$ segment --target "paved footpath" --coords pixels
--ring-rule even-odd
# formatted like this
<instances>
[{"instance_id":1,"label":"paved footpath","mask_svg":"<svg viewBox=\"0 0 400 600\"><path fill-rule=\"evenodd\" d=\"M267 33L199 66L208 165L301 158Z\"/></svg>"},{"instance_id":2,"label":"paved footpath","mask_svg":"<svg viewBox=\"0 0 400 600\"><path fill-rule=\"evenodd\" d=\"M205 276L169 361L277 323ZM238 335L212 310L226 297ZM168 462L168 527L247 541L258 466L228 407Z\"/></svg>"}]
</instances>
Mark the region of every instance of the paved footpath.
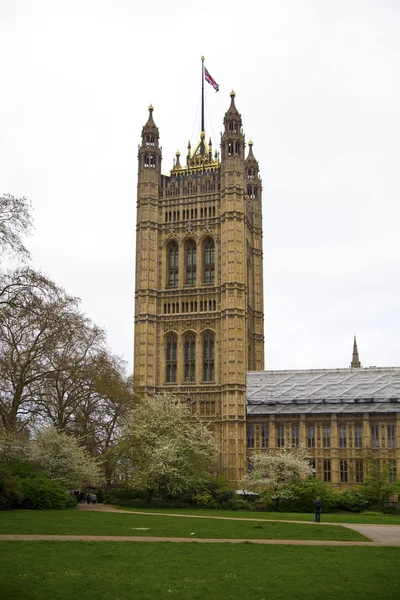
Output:
<instances>
[{"instance_id":1,"label":"paved footpath","mask_svg":"<svg viewBox=\"0 0 400 600\"><path fill-rule=\"evenodd\" d=\"M357 541L296 540L250 539L224 539L164 537L136 536L102 536L80 535L48 535L0 534L0 541L89 541L142 542L215 543L248 543L272 545L306 545L329 546L394 546L400 547L400 525L383 525L323 522L324 525L342 526L355 530L371 539L369 542ZM194 515L175 513L165 513L142 511L121 510L108 505L97 504L93 505L81 504L79 510L97 511L117 513L151 515L171 517L212 519L256 522L275 521L285 523L313 524L313 521L304 521L271 519Z\"/></svg>"}]
</instances>

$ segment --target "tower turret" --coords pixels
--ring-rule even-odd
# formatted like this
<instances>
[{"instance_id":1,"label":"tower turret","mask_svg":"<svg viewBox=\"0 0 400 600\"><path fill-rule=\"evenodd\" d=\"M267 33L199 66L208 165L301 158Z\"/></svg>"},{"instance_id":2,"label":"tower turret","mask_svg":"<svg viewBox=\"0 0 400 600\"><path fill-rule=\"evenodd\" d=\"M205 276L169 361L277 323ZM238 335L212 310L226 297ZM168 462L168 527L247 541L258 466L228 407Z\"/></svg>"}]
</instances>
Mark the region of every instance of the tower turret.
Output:
<instances>
[{"instance_id":1,"label":"tower turret","mask_svg":"<svg viewBox=\"0 0 400 600\"><path fill-rule=\"evenodd\" d=\"M142 140L138 150L138 173L137 196L136 272L135 315L135 358L134 367L138 387L145 387L147 391L153 390L156 382L156 328L155 324L157 316L156 294L157 290L157 265L156 256L158 245L159 200L161 181L161 164L162 156L159 144L159 131L153 120L153 106L149 105L149 118L142 130Z\"/></svg>"},{"instance_id":2,"label":"tower turret","mask_svg":"<svg viewBox=\"0 0 400 600\"><path fill-rule=\"evenodd\" d=\"M242 132L242 120L241 115L238 111L235 104L235 98L236 94L233 90L230 95L231 99L231 103L229 108L225 115L223 123L224 123L224 131L221 140L221 159L223 160L232 157L238 158L243 160L244 156L244 136Z\"/></svg>"},{"instance_id":3,"label":"tower turret","mask_svg":"<svg viewBox=\"0 0 400 600\"><path fill-rule=\"evenodd\" d=\"M259 169L258 162L255 158L253 152L253 142L250 140L248 144L249 148L249 152L247 157L245 161L245 175L247 182L247 197L250 198L256 199L260 197L260 192Z\"/></svg>"},{"instance_id":4,"label":"tower turret","mask_svg":"<svg viewBox=\"0 0 400 600\"><path fill-rule=\"evenodd\" d=\"M161 150L159 146L159 131L153 119L153 107L150 103L149 110L149 117L142 129L142 142L139 148L139 176L142 168L154 170L157 174L161 174Z\"/></svg>"}]
</instances>

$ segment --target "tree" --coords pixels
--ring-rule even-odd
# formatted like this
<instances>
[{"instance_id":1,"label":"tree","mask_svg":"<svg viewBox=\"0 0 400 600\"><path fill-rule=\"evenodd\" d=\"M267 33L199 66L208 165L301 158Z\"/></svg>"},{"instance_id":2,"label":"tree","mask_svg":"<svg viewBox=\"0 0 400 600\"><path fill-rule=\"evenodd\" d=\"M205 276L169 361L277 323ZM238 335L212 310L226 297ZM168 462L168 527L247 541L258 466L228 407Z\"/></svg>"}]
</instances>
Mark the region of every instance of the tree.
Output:
<instances>
[{"instance_id":1,"label":"tree","mask_svg":"<svg viewBox=\"0 0 400 600\"><path fill-rule=\"evenodd\" d=\"M103 480L103 475L97 460L91 456L85 449L81 447L75 438L60 431L53 427L49 427L37 433L30 444L29 455L29 460L35 464L39 469L45 471L54 480L60 483L66 488L72 489L81 488L86 486L100 484Z\"/></svg>"},{"instance_id":2,"label":"tree","mask_svg":"<svg viewBox=\"0 0 400 600\"><path fill-rule=\"evenodd\" d=\"M189 418L189 407L174 395L162 394L144 398L126 417L119 447L119 453L121 464L125 465L126 471L127 485L132 488L148 490L150 500L154 493L163 496L167 494L176 495L186 491L194 491L201 488L209 478L215 463L216 451L212 435L206 425L195 418Z\"/></svg>"},{"instance_id":3,"label":"tree","mask_svg":"<svg viewBox=\"0 0 400 600\"><path fill-rule=\"evenodd\" d=\"M388 461L381 466L377 466L371 459L367 465L366 473L364 477L363 486L364 490L367 494L374 505L381 510L388 503L395 498L397 500L400 493L400 481L394 480L396 469Z\"/></svg>"},{"instance_id":4,"label":"tree","mask_svg":"<svg viewBox=\"0 0 400 600\"><path fill-rule=\"evenodd\" d=\"M300 481L308 479L314 475L315 470L311 465L307 451L301 447L289 449L284 448L276 451L270 451L254 454L250 459L254 469L242 480L243 486L256 489L265 492L268 497L275 502L275 507L277 508L281 499L289 499L293 497L293 493L292 486Z\"/></svg>"},{"instance_id":5,"label":"tree","mask_svg":"<svg viewBox=\"0 0 400 600\"><path fill-rule=\"evenodd\" d=\"M59 287L39 274L35 278L35 273L29 269L29 285L13 286L14 276L10 274L2 280L5 290L0 313L0 418L5 429L12 429L18 427L20 423L29 420L36 412L35 400L45 379L55 370L49 359L49 355L64 346L70 335L73 320L77 317L77 299L69 296Z\"/></svg>"},{"instance_id":6,"label":"tree","mask_svg":"<svg viewBox=\"0 0 400 600\"><path fill-rule=\"evenodd\" d=\"M32 228L31 206L26 197L16 198L9 194L0 195L0 254L4 252L13 255L18 255L23 258L29 258L29 253L22 241L22 237L30 232Z\"/></svg>"}]
</instances>

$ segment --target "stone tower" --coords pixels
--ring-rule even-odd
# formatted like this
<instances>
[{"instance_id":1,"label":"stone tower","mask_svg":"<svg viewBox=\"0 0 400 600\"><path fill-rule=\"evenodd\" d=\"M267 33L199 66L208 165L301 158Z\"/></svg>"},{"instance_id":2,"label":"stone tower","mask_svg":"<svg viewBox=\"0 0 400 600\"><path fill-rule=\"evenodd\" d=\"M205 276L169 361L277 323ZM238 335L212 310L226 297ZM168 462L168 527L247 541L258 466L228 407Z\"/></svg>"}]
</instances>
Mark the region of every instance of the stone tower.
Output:
<instances>
[{"instance_id":1,"label":"stone tower","mask_svg":"<svg viewBox=\"0 0 400 600\"><path fill-rule=\"evenodd\" d=\"M241 116L235 105L235 93L231 92L231 104L224 117L224 128L221 138L221 156L212 150L211 138L207 143L204 131L193 152L189 142L185 165L181 165L180 152L176 155L170 175L161 175L161 153L158 129L153 120L153 107L149 106L149 118L142 131L142 140L138 154L137 234L136 249L135 342L134 374L136 385L146 392L172 391L190 403L192 412L212 423L220 453L220 467L232 480L239 481L246 472L246 371L264 369L262 241L261 184L258 165L250 141L247 158Z\"/></svg>"}]
</instances>

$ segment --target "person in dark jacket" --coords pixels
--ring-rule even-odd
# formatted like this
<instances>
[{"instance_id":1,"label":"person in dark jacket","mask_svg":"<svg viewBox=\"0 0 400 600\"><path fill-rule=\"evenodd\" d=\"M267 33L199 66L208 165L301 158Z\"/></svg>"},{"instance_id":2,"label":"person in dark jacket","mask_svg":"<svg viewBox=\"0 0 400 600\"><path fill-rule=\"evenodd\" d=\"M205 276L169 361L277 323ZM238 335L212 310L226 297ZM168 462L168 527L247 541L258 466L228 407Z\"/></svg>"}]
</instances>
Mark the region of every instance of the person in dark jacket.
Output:
<instances>
[{"instance_id":1,"label":"person in dark jacket","mask_svg":"<svg viewBox=\"0 0 400 600\"><path fill-rule=\"evenodd\" d=\"M320 518L322 511L323 506L322 501L320 497L317 497L315 501L315 522L320 522Z\"/></svg>"}]
</instances>

